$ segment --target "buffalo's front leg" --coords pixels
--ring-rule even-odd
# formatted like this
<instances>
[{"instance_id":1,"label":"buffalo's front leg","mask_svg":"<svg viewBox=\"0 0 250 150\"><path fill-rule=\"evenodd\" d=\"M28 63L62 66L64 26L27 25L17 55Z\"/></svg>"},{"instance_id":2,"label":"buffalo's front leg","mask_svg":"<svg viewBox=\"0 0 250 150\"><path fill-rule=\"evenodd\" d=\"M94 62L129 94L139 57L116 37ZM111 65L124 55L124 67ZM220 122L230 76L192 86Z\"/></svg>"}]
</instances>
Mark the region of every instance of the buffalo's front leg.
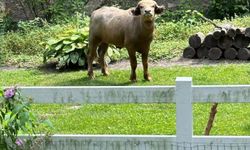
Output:
<instances>
[{"instance_id":1,"label":"buffalo's front leg","mask_svg":"<svg viewBox=\"0 0 250 150\"><path fill-rule=\"evenodd\" d=\"M133 50L129 52L130 63L131 67L131 72L130 79L132 82L136 82L137 81L136 76L136 71L137 65L136 54L135 50Z\"/></svg>"},{"instance_id":2,"label":"buffalo's front leg","mask_svg":"<svg viewBox=\"0 0 250 150\"><path fill-rule=\"evenodd\" d=\"M148 53L143 53L142 56L143 69L144 73L144 79L148 81L151 81L152 79L148 72Z\"/></svg>"}]
</instances>

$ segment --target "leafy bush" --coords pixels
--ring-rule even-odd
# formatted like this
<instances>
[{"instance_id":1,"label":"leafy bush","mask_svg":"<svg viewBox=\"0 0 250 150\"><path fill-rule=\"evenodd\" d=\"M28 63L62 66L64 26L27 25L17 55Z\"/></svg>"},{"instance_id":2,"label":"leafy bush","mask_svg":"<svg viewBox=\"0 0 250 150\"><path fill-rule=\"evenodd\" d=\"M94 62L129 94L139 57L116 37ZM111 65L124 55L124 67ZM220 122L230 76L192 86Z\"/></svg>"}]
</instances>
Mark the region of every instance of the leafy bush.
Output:
<instances>
[{"instance_id":1,"label":"leafy bush","mask_svg":"<svg viewBox=\"0 0 250 150\"><path fill-rule=\"evenodd\" d=\"M14 31L8 32L2 35L0 35L0 46L1 44L0 51L1 55L0 56L0 61L11 64L16 57L21 55L27 58L28 57L35 57L40 56L42 59L42 56L45 50L44 45L41 45L41 43L47 41L48 38L60 36L63 32L64 31L69 29L71 30L86 26L88 26L89 21L87 17L85 17L87 19L81 19L85 16L73 16L71 20L71 22L67 23L61 25L61 24L56 25L50 24L45 21L38 18L34 20L26 21L22 21L18 23L18 30ZM38 60L34 60L37 62L28 62L31 64L37 64L42 62L41 58ZM35 59L30 58L26 60L28 61L32 61ZM41 26L43 27L38 27Z\"/></svg>"},{"instance_id":2,"label":"leafy bush","mask_svg":"<svg viewBox=\"0 0 250 150\"><path fill-rule=\"evenodd\" d=\"M83 13L83 9L85 4L87 0L56 0L52 2L46 10L45 10L47 14L50 14L50 18L48 18L50 21L55 22L59 22L68 19L72 17L72 14L75 14L77 12Z\"/></svg>"},{"instance_id":3,"label":"leafy bush","mask_svg":"<svg viewBox=\"0 0 250 150\"><path fill-rule=\"evenodd\" d=\"M14 22L13 21L8 15L4 13L0 13L0 35L2 35L6 33L7 31L16 30L17 28L17 24Z\"/></svg>"},{"instance_id":4,"label":"leafy bush","mask_svg":"<svg viewBox=\"0 0 250 150\"><path fill-rule=\"evenodd\" d=\"M0 90L0 149L24 149L26 145L27 146L31 146L26 144L31 144L32 141L26 142L22 140L17 137L19 133L24 133L32 135L36 134L36 130L37 128L40 124L44 124L48 125L52 127L51 121L47 120L42 121L37 118L35 114L30 111L31 103L31 101L21 96L19 92L16 88L12 87L4 90Z\"/></svg>"},{"instance_id":5,"label":"leafy bush","mask_svg":"<svg viewBox=\"0 0 250 150\"><path fill-rule=\"evenodd\" d=\"M58 69L60 69L68 67L77 66L87 66L87 62L88 42L88 27L84 27L86 28L71 31L73 30L68 31L60 37L56 39L50 39L45 43L46 47L46 50L44 54L44 62L47 62L48 59L53 58L58 58L57 70ZM106 62L108 63L120 56L120 54L117 49L113 46L109 46L107 53ZM114 59L110 57L114 55Z\"/></svg>"},{"instance_id":6,"label":"leafy bush","mask_svg":"<svg viewBox=\"0 0 250 150\"><path fill-rule=\"evenodd\" d=\"M225 0L211 0L207 13L207 17L213 19L225 19L223 18L231 19L237 16L240 16L246 13L249 13L250 11L250 4L248 0L229 0L231 1Z\"/></svg>"},{"instance_id":7,"label":"leafy bush","mask_svg":"<svg viewBox=\"0 0 250 150\"><path fill-rule=\"evenodd\" d=\"M46 46L46 50L44 54L44 62L53 57L57 57L58 59L58 63L57 68L60 69L64 67L70 66L70 64L82 66L86 65L86 59L88 43L88 28L84 28L81 30L71 31L66 33L66 35L61 37L57 39L51 39L47 41Z\"/></svg>"},{"instance_id":8,"label":"leafy bush","mask_svg":"<svg viewBox=\"0 0 250 150\"><path fill-rule=\"evenodd\" d=\"M32 20L22 21L20 21L18 22L17 25L18 30L26 32L29 31L36 29L40 27L42 27L46 25L48 25L47 21L42 19L43 18L39 18L39 17Z\"/></svg>"}]
</instances>

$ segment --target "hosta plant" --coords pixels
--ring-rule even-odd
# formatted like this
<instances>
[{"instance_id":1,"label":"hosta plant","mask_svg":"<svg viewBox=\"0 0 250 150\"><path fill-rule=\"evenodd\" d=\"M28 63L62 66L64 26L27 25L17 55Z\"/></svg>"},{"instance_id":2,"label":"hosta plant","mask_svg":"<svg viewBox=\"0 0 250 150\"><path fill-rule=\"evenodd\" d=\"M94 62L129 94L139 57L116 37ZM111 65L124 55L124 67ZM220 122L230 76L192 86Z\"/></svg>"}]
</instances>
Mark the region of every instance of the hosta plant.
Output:
<instances>
[{"instance_id":1,"label":"hosta plant","mask_svg":"<svg viewBox=\"0 0 250 150\"><path fill-rule=\"evenodd\" d=\"M88 42L88 28L84 28L82 29L78 29L70 30L60 36L60 37L53 39L48 40L45 45L46 45L46 50L44 54L44 62L46 62L51 58L57 58L58 62L57 67L57 69L69 68L73 66L78 66L82 67L83 66L87 66L87 62ZM119 51L118 50L115 46L111 45L110 46L107 51L105 59L107 63L111 62L113 60L117 60L117 59L120 55Z\"/></svg>"},{"instance_id":2,"label":"hosta plant","mask_svg":"<svg viewBox=\"0 0 250 150\"><path fill-rule=\"evenodd\" d=\"M59 69L73 65L82 66L86 65L86 56L88 48L88 28L84 28L82 29L72 30L68 31L59 37L55 39L49 39L46 43L46 50L44 54L44 62L47 62L48 59L53 58L57 58L58 60L57 68Z\"/></svg>"}]
</instances>

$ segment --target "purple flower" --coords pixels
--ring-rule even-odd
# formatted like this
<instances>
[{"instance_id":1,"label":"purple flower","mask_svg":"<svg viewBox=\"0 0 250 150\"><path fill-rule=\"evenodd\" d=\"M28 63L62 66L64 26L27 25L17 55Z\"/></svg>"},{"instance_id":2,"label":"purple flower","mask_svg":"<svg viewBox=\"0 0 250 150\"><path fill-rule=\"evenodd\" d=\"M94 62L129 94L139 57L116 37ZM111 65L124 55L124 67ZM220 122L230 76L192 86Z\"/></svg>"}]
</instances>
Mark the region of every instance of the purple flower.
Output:
<instances>
[{"instance_id":1,"label":"purple flower","mask_svg":"<svg viewBox=\"0 0 250 150\"><path fill-rule=\"evenodd\" d=\"M16 140L15 144L19 146L22 146L23 145L23 141L20 139L16 139Z\"/></svg>"},{"instance_id":2,"label":"purple flower","mask_svg":"<svg viewBox=\"0 0 250 150\"><path fill-rule=\"evenodd\" d=\"M9 89L5 89L4 93L4 97L7 99L15 97L14 96L16 91L15 88L7 88Z\"/></svg>"}]
</instances>

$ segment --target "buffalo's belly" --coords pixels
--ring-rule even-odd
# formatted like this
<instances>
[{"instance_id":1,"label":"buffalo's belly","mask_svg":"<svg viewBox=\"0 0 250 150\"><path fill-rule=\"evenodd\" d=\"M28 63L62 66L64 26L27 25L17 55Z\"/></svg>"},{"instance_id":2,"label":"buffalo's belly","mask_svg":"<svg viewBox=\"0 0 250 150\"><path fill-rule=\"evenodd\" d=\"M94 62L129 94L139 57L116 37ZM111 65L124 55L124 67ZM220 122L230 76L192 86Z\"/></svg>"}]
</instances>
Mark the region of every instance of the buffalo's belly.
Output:
<instances>
[{"instance_id":1,"label":"buffalo's belly","mask_svg":"<svg viewBox=\"0 0 250 150\"><path fill-rule=\"evenodd\" d=\"M102 36L102 42L115 45L117 47L124 47L124 35L120 32L109 32L111 33L107 33Z\"/></svg>"}]
</instances>

